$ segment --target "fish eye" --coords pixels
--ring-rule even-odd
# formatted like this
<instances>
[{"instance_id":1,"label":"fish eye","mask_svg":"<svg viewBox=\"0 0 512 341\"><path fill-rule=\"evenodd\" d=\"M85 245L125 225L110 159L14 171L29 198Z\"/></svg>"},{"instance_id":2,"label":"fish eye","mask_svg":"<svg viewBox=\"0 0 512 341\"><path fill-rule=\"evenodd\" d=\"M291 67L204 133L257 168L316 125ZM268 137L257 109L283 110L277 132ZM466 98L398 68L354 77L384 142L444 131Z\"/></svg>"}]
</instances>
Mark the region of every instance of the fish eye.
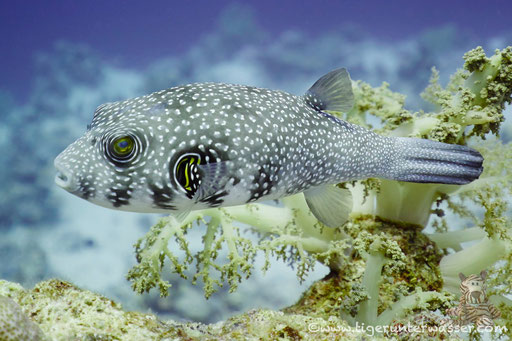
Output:
<instances>
[{"instance_id":1,"label":"fish eye","mask_svg":"<svg viewBox=\"0 0 512 341\"><path fill-rule=\"evenodd\" d=\"M128 156L133 150L134 145L134 141L132 137L128 136L124 136L114 140L112 143L112 148L113 154L117 157L122 158Z\"/></svg>"},{"instance_id":2,"label":"fish eye","mask_svg":"<svg viewBox=\"0 0 512 341\"><path fill-rule=\"evenodd\" d=\"M137 153L138 147L137 140L134 136L130 135L121 135L123 136L118 136L111 139L107 142L106 150L106 154L109 159L114 163L121 166L130 162L134 159Z\"/></svg>"}]
</instances>

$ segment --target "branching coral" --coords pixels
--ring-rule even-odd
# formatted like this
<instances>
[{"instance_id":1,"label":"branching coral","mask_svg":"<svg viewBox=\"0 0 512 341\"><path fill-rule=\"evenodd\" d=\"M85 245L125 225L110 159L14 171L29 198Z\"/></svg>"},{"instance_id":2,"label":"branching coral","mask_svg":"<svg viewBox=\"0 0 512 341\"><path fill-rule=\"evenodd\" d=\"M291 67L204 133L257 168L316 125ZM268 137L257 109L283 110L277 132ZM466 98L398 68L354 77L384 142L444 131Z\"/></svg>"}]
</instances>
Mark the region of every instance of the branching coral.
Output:
<instances>
[{"instance_id":1,"label":"branching coral","mask_svg":"<svg viewBox=\"0 0 512 341\"><path fill-rule=\"evenodd\" d=\"M174 272L187 279L185 272L196 258L197 273L192 279L194 283L199 279L203 281L206 298L210 296L225 280L229 283L231 290L235 290L243 275L249 277L254 266L253 261L255 254L260 251L265 253L266 261L264 268L269 268L271 255L297 266L297 275L302 280L318 259L335 267L340 265L339 258L343 253L343 248L339 247L339 241L345 239L345 234L338 230L322 228L309 211L301 194L283 199L284 207L276 207L264 204L256 204L192 212L180 224L171 216L161 219L143 239L139 240L136 246L138 264L129 272L128 278L133 281L133 289L138 292L145 292L158 285L161 295L166 295L169 284L160 277L166 259L170 261ZM185 237L186 231L192 227L192 223L199 220L206 223L206 231L203 238L204 249L193 257L188 247L188 243ZM253 229L261 234L261 241L256 245L241 234L240 227L232 223L235 221L250 225ZM186 254L181 261L167 246L172 237ZM227 262L218 261L219 252L225 245L227 249ZM209 222L204 221L205 217L210 217Z\"/></svg>"},{"instance_id":2,"label":"branching coral","mask_svg":"<svg viewBox=\"0 0 512 341\"><path fill-rule=\"evenodd\" d=\"M511 102L512 84L512 46L487 58L482 48L476 48L465 55L464 70L459 70L444 89L438 82L438 73L434 68L432 81L422 96L436 106L436 112L410 112L404 108L404 96L392 92L386 83L376 89L360 81L353 83L356 105L344 118L355 123L370 127L380 120L376 130L385 135L421 137L451 143L470 144L484 155L484 172L479 180L464 186L404 183L386 180L372 179L345 184L353 193L354 203L350 221L336 229L325 228L310 214L301 195L283 198L282 207L260 204L192 212L181 224L172 217L163 218L136 246L138 264L127 274L137 292L144 292L158 286L162 295L166 295L170 284L160 277L167 261L173 271L186 279L186 271L195 260L197 269L192 281L202 280L207 298L226 281L234 291L243 277L249 277L254 266L253 259L258 252L263 252L266 258L264 269L268 268L272 256L294 265L301 281L318 261L330 267L331 275L314 285L290 311L311 311L311 307L317 307L312 314L324 318L337 312L349 322L363 322L370 325L385 324L414 312L448 307L453 297L449 292L457 293L459 272L474 273L484 269L490 270L492 287L489 291L505 312L504 316L512 316L510 301L504 297L512 288L510 283L512 243L507 207L512 189L512 145L504 145L497 139L482 141L498 133L505 104ZM191 253L185 236L195 221L203 221L207 227L203 239L204 249L195 255ZM259 242L253 242L244 235L238 223L247 224L259 237ZM184 253L180 259L168 246L172 238ZM436 232L427 234L420 232L430 221ZM461 244L470 241L478 241L468 248ZM227 250L227 257L221 257L223 247Z\"/></svg>"}]
</instances>

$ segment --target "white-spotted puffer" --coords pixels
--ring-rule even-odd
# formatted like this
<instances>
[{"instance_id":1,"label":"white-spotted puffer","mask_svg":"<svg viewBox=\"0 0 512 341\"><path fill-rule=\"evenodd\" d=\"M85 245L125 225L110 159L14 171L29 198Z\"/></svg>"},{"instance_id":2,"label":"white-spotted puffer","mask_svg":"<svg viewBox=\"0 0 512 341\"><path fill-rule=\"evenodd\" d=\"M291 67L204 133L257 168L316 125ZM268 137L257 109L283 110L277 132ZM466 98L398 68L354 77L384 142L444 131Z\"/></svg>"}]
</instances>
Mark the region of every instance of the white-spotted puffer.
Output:
<instances>
[{"instance_id":1,"label":"white-spotted puffer","mask_svg":"<svg viewBox=\"0 0 512 341\"><path fill-rule=\"evenodd\" d=\"M165 212L174 211L178 214L205 208L237 205L256 201L275 199L303 191L311 212L327 226L338 226L346 220L352 205L350 191L332 185L340 182L375 177L404 181L430 183L464 184L477 179L482 171L482 155L467 146L445 144L423 139L383 136L330 115L327 111L346 112L354 105L351 82L346 69L337 69L320 78L303 97L284 92L245 86L214 83L191 84L172 88L129 100L101 105L96 111L88 131L55 159L57 185L74 194L104 207L137 212Z\"/></svg>"}]
</instances>

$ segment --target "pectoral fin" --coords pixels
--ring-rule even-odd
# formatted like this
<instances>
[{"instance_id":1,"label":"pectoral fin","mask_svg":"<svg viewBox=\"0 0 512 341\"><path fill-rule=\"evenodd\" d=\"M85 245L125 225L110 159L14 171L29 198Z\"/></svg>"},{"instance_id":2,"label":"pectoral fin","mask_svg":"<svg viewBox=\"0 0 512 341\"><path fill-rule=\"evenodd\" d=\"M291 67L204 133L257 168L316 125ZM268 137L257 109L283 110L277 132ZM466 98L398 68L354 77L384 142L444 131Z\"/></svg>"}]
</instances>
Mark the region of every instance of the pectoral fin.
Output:
<instances>
[{"instance_id":1,"label":"pectoral fin","mask_svg":"<svg viewBox=\"0 0 512 341\"><path fill-rule=\"evenodd\" d=\"M175 213L172 214L174 218L175 218L178 223L182 223L185 219L190 213L191 211L188 209L186 209L186 210Z\"/></svg>"},{"instance_id":2,"label":"pectoral fin","mask_svg":"<svg viewBox=\"0 0 512 341\"><path fill-rule=\"evenodd\" d=\"M325 225L331 227L336 227L340 226L348 220L348 217L352 209L352 197L351 192L347 189L340 188L332 185L326 185L312 188L304 192L304 195L308 206L315 217Z\"/></svg>"},{"instance_id":3,"label":"pectoral fin","mask_svg":"<svg viewBox=\"0 0 512 341\"><path fill-rule=\"evenodd\" d=\"M199 174L200 182L198 189L194 196L194 200L204 200L212 196L218 195L223 189L225 185L227 177L228 171L228 163L223 161L224 162L217 162L198 165Z\"/></svg>"}]
</instances>

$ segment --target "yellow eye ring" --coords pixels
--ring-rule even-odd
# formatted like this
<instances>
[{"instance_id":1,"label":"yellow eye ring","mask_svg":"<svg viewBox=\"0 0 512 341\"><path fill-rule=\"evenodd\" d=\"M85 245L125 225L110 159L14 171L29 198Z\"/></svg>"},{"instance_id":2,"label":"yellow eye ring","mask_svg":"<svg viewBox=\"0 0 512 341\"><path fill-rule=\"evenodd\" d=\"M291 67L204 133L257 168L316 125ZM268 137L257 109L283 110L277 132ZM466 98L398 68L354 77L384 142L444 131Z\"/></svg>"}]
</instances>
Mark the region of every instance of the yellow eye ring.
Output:
<instances>
[{"instance_id":1,"label":"yellow eye ring","mask_svg":"<svg viewBox=\"0 0 512 341\"><path fill-rule=\"evenodd\" d=\"M119 158L124 158L129 157L132 152L133 152L135 143L134 139L130 136L123 136L113 140L111 144L113 155Z\"/></svg>"},{"instance_id":2,"label":"yellow eye ring","mask_svg":"<svg viewBox=\"0 0 512 341\"><path fill-rule=\"evenodd\" d=\"M130 134L131 135L119 135L115 137L105 140L104 148L107 158L117 166L126 166L136 159L137 155L140 150L140 143L139 139L135 136Z\"/></svg>"}]
</instances>

